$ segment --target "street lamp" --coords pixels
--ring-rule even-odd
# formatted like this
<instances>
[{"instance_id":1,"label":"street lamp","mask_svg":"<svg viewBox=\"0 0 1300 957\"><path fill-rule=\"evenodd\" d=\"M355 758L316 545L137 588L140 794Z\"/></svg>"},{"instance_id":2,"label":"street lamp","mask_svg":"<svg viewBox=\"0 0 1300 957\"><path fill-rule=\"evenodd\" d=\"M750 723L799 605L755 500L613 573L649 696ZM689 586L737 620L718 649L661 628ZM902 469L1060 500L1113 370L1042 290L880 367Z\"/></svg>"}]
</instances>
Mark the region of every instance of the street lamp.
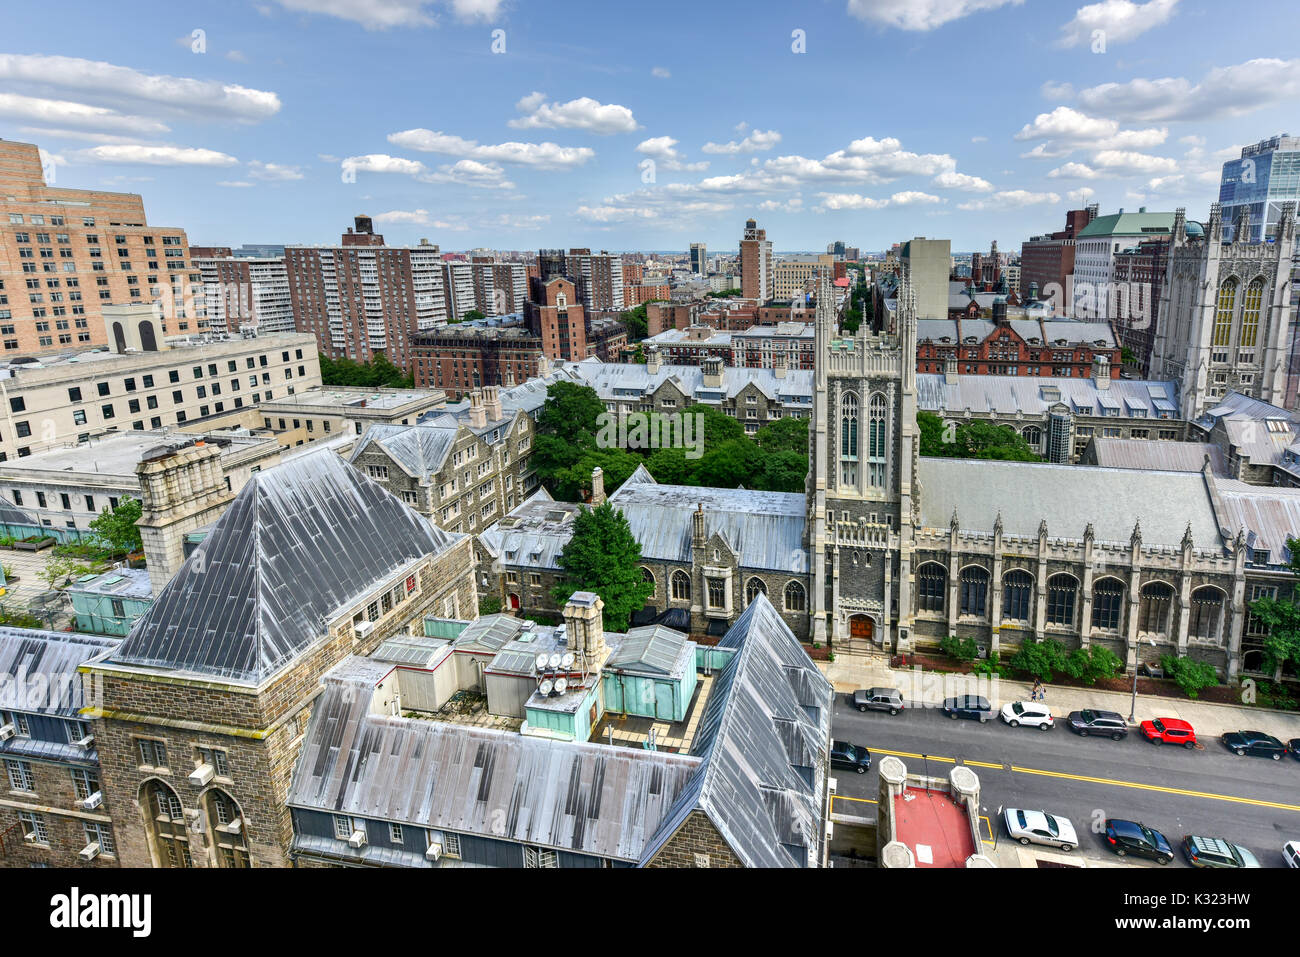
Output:
<instances>
[{"instance_id":1,"label":"street lamp","mask_svg":"<svg viewBox=\"0 0 1300 957\"><path fill-rule=\"evenodd\" d=\"M1133 679L1130 714L1128 717L1128 724L1136 724L1136 700L1137 696L1138 664L1135 660ZM1154 638L1148 638L1146 642L1154 648L1157 644Z\"/></svg>"}]
</instances>

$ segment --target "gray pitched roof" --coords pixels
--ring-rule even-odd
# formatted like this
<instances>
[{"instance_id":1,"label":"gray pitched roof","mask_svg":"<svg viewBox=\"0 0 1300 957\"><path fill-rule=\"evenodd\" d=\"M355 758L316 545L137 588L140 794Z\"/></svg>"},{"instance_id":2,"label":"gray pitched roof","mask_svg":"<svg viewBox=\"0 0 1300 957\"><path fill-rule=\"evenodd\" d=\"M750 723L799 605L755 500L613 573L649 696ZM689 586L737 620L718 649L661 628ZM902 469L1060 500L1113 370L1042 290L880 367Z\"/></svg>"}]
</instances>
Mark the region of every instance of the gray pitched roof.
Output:
<instances>
[{"instance_id":1,"label":"gray pitched roof","mask_svg":"<svg viewBox=\"0 0 1300 957\"><path fill-rule=\"evenodd\" d=\"M814 371L789 369L783 377L778 377L775 370L749 367L726 367L723 371L721 389L703 385L703 369L698 365L661 365L657 372L651 373L646 365L637 363L605 363L589 360L569 365L583 383L594 389L602 400L626 400L653 393L666 382L671 382L688 398L703 402L717 402L734 397L751 384L770 400L804 404L811 403Z\"/></svg>"},{"instance_id":2,"label":"gray pitched roof","mask_svg":"<svg viewBox=\"0 0 1300 957\"><path fill-rule=\"evenodd\" d=\"M833 694L832 686L816 667L765 596L759 594L719 643L738 652L716 678L690 752L705 761L645 849L642 862L649 861L695 809L704 812L735 854L749 867L817 867Z\"/></svg>"},{"instance_id":3,"label":"gray pitched roof","mask_svg":"<svg viewBox=\"0 0 1300 957\"><path fill-rule=\"evenodd\" d=\"M326 450L254 475L130 633L109 661L214 677L245 683L261 683L322 636L324 622L342 607L423 556L441 552L462 537L438 529L330 451Z\"/></svg>"},{"instance_id":4,"label":"gray pitched roof","mask_svg":"<svg viewBox=\"0 0 1300 957\"><path fill-rule=\"evenodd\" d=\"M413 426L377 424L369 427L358 442L349 459L349 463L355 463L360 455L377 445L401 468L414 479L425 480L442 469L448 454L455 442L458 430L457 423L453 421L448 426L420 425Z\"/></svg>"},{"instance_id":5,"label":"gray pitched roof","mask_svg":"<svg viewBox=\"0 0 1300 957\"><path fill-rule=\"evenodd\" d=\"M120 639L76 633L33 630L0 626L0 674L11 680L0 681L0 709L72 717L85 705L83 683L76 669L83 663L117 646Z\"/></svg>"},{"instance_id":6,"label":"gray pitched roof","mask_svg":"<svg viewBox=\"0 0 1300 957\"><path fill-rule=\"evenodd\" d=\"M1222 454L1216 446L1206 443L1094 437L1090 444L1097 466L1102 467L1190 472L1200 472L1203 468L1206 455L1210 457L1212 470L1218 474L1227 474Z\"/></svg>"},{"instance_id":7,"label":"gray pitched roof","mask_svg":"<svg viewBox=\"0 0 1300 957\"><path fill-rule=\"evenodd\" d=\"M1172 381L1111 379L1107 389L1099 389L1093 378L988 376L960 374L950 384L942 374L917 374L917 404L919 409L940 414L958 415L969 409L974 414L1043 415L1058 402L1065 403L1075 414L1097 416L1112 408L1120 418L1140 413L1142 417L1175 419L1179 417L1177 383Z\"/></svg>"},{"instance_id":8,"label":"gray pitched roof","mask_svg":"<svg viewBox=\"0 0 1300 957\"><path fill-rule=\"evenodd\" d=\"M695 665L692 645L684 634L660 625L648 625L631 629L618 643L606 663L609 668L624 671L679 676L684 675L687 668L693 669Z\"/></svg>"},{"instance_id":9,"label":"gray pitched roof","mask_svg":"<svg viewBox=\"0 0 1300 957\"><path fill-rule=\"evenodd\" d=\"M344 672L327 677L325 691L315 704L287 800L290 806L478 835L624 861L639 861L647 841L701 763L698 758L665 752L561 741L498 730L370 714L374 680L363 674L350 677Z\"/></svg>"},{"instance_id":10,"label":"gray pitched roof","mask_svg":"<svg viewBox=\"0 0 1300 957\"><path fill-rule=\"evenodd\" d=\"M1220 517L1224 533L1228 536L1235 536L1240 529L1245 531L1247 544L1253 553L1268 551L1268 565L1286 565L1291 560L1287 545L1288 538L1300 536L1300 489L1256 486L1233 480L1217 479L1215 485L1222 510Z\"/></svg>"}]
</instances>

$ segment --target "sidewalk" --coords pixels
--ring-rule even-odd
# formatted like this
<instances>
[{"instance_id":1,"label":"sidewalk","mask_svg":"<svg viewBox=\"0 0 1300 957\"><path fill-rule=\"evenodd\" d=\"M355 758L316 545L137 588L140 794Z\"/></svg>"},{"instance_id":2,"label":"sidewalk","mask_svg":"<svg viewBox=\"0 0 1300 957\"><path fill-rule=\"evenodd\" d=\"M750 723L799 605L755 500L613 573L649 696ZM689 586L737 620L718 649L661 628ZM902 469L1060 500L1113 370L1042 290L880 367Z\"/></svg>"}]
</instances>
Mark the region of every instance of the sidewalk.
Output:
<instances>
[{"instance_id":1,"label":"sidewalk","mask_svg":"<svg viewBox=\"0 0 1300 957\"><path fill-rule=\"evenodd\" d=\"M985 695L997 710L1006 702L1030 699L1031 684L1013 680L890 668L884 657L837 654L835 662L816 662L838 693L851 693L859 688L884 687L900 689L909 706L937 706L945 697L966 693ZM1226 731L1257 730L1273 735L1284 742L1300 736L1300 715L1251 707L1138 695L1136 717L1139 722L1157 717L1180 718L1191 723L1202 743L1208 743ZM1058 721L1070 712L1087 708L1114 711L1128 718L1132 695L1102 690L1048 685L1046 703Z\"/></svg>"}]
</instances>

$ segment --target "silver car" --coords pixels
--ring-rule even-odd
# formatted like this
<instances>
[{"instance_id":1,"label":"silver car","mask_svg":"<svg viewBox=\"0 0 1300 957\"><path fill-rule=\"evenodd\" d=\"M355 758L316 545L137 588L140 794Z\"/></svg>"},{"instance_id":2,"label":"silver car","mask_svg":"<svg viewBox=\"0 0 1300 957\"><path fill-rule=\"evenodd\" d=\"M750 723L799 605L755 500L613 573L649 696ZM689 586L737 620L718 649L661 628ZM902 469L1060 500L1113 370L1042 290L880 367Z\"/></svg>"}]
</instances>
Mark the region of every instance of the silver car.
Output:
<instances>
[{"instance_id":1,"label":"silver car","mask_svg":"<svg viewBox=\"0 0 1300 957\"><path fill-rule=\"evenodd\" d=\"M1073 850L1078 844L1075 828L1068 819L1043 812L1013 808L1006 808L1003 815L1008 834L1023 845L1038 844L1054 847L1067 852Z\"/></svg>"}]
</instances>

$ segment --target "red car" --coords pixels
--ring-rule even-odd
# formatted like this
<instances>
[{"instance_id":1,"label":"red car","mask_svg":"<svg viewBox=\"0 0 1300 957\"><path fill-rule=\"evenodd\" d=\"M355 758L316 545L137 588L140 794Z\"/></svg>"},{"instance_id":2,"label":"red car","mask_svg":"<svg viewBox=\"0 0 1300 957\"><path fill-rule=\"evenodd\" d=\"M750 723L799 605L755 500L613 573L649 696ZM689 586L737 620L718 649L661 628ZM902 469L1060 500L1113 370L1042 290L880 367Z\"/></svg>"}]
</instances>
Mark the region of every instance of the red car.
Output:
<instances>
[{"instance_id":1,"label":"red car","mask_svg":"<svg viewBox=\"0 0 1300 957\"><path fill-rule=\"evenodd\" d=\"M1157 719L1141 722L1140 731L1152 744L1159 745L1164 743L1181 745L1189 750L1197 747L1197 739L1193 728L1188 722L1173 718L1155 718Z\"/></svg>"}]
</instances>

